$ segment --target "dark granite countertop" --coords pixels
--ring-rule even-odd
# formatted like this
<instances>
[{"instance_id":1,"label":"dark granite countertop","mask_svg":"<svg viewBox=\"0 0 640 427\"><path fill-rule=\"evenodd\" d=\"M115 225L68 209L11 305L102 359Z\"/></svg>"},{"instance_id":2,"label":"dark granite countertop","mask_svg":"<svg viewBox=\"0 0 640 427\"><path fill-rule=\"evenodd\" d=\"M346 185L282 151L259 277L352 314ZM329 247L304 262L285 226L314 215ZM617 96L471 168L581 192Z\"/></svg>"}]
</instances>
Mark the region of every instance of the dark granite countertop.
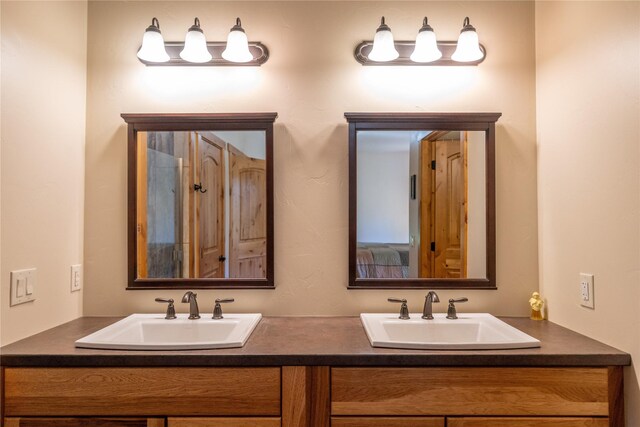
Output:
<instances>
[{"instance_id":1,"label":"dark granite countertop","mask_svg":"<svg viewBox=\"0 0 640 427\"><path fill-rule=\"evenodd\" d=\"M505 322L540 340L542 344L540 348L507 350L434 351L375 348L371 347L358 317L264 317L243 348L207 350L146 351L97 350L74 348L75 340L94 332L120 319L122 317L84 317L0 348L0 365L5 366L41 367L168 366L270 366L293 365L372 366L596 366L629 365L631 355L547 321L533 321L526 318L500 318Z\"/></svg>"}]
</instances>

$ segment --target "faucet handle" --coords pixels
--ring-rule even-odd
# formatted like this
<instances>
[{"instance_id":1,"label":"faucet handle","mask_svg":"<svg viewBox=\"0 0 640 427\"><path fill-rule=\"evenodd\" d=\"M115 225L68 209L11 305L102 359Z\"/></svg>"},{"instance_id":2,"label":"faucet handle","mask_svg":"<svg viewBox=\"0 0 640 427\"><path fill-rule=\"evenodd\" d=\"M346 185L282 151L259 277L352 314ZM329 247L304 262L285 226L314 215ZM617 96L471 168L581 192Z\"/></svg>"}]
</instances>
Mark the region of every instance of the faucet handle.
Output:
<instances>
[{"instance_id":1,"label":"faucet handle","mask_svg":"<svg viewBox=\"0 0 640 427\"><path fill-rule=\"evenodd\" d=\"M469 298L463 297L459 298L453 298L449 299L449 304L446 318L454 320L458 318L457 315L456 309L454 303L458 303L467 302Z\"/></svg>"},{"instance_id":2,"label":"faucet handle","mask_svg":"<svg viewBox=\"0 0 640 427\"><path fill-rule=\"evenodd\" d=\"M213 319L223 319L221 303L231 303L235 301L234 298L227 298L225 299L216 299L213 314Z\"/></svg>"},{"instance_id":3,"label":"faucet handle","mask_svg":"<svg viewBox=\"0 0 640 427\"><path fill-rule=\"evenodd\" d=\"M409 312L406 299L396 298L388 298L388 302L396 303L400 303L401 305L400 310L399 319L405 320L410 319Z\"/></svg>"},{"instance_id":4,"label":"faucet handle","mask_svg":"<svg viewBox=\"0 0 640 427\"><path fill-rule=\"evenodd\" d=\"M161 303L168 303L165 319L169 320L177 318L175 313L174 300L170 298L169 299L163 298L155 298L155 301Z\"/></svg>"}]
</instances>

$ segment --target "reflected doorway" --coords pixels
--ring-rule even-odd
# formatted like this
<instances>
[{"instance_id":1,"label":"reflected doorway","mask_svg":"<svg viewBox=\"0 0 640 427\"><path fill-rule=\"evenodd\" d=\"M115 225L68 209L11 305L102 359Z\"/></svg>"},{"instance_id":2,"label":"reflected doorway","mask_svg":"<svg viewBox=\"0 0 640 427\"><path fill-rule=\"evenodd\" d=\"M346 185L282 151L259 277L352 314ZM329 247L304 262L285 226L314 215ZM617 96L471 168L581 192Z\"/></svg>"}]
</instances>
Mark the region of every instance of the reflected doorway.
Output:
<instances>
[{"instance_id":1,"label":"reflected doorway","mask_svg":"<svg viewBox=\"0 0 640 427\"><path fill-rule=\"evenodd\" d=\"M265 278L267 253L266 186L266 158L265 135L264 131L159 131L155 132L138 132L137 184L138 188L137 211L137 261L139 278Z\"/></svg>"}]
</instances>

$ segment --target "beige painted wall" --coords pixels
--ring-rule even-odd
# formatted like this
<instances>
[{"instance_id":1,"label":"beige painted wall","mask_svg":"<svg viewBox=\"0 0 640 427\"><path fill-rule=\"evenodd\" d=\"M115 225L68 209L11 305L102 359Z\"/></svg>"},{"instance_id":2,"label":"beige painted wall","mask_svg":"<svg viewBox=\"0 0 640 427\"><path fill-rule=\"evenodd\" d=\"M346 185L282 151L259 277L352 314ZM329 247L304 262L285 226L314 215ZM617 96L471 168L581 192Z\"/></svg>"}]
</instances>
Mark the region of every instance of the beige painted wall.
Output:
<instances>
[{"instance_id":1,"label":"beige painted wall","mask_svg":"<svg viewBox=\"0 0 640 427\"><path fill-rule=\"evenodd\" d=\"M82 316L82 291L70 294L70 265L83 262L84 148L85 144L87 1L49 2L16 2L2 1L1 6L1 119L2 123L1 136L1 260L0 343L5 344ZM36 301L18 306L9 307L10 270L37 267Z\"/></svg>"},{"instance_id":2,"label":"beige painted wall","mask_svg":"<svg viewBox=\"0 0 640 427\"><path fill-rule=\"evenodd\" d=\"M640 358L640 157L640 2L537 2L536 7L538 174L540 286L547 300L550 320L629 352L635 361ZM625 368L627 426L640 426L640 393L637 367ZM595 274L595 310L580 307L578 299L579 272ZM585 23L593 23L595 27L585 40Z\"/></svg>"},{"instance_id":3,"label":"beige painted wall","mask_svg":"<svg viewBox=\"0 0 640 427\"><path fill-rule=\"evenodd\" d=\"M267 315L353 315L360 312L392 309L385 300L389 295L409 297L410 309L420 311L426 291L348 291L347 286L348 201L347 126L342 114L347 111L502 111L497 130L497 269L498 291L441 291L441 298L466 295L470 298L463 310L489 311L501 315L527 315L529 293L538 289L536 181L534 3L530 2L324 2L89 2L88 94L86 168L85 241L85 287L84 306L85 315L118 315L162 310L152 299L157 296L181 297L179 291L126 291L126 127L119 114L123 112L224 112L278 111L275 133L275 230L276 290L200 291L201 310L212 310L213 297L235 296L234 311L259 311ZM144 67L135 56L144 30L154 16L159 19L165 40L180 40L197 15L209 40L224 40L236 16L240 16L250 39L263 41L272 52L269 61L259 69ZM353 59L353 48L364 39L371 39L383 13L398 39L413 39L426 12L441 40L456 40L464 17L469 15L489 53L485 62L477 67L363 67Z\"/></svg>"}]
</instances>

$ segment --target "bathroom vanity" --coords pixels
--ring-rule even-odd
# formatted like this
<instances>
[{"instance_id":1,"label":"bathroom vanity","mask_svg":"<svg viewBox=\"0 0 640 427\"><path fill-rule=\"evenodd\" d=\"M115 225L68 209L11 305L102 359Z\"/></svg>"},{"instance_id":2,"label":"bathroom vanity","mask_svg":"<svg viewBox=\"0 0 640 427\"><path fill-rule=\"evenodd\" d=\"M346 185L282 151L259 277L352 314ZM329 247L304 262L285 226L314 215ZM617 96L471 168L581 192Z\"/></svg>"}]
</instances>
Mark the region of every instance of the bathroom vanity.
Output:
<instances>
[{"instance_id":1,"label":"bathroom vanity","mask_svg":"<svg viewBox=\"0 0 640 427\"><path fill-rule=\"evenodd\" d=\"M503 318L507 323L542 341L541 348L507 350L451 351L403 350L371 347L357 317L268 317L262 319L244 348L182 351L138 351L76 349L73 342L118 320L114 318L81 318L2 348L2 416L6 427L70 427L91 425L105 427L277 427L608 427L624 427L622 367L630 363L630 355L549 322L517 318Z\"/></svg>"}]
</instances>

